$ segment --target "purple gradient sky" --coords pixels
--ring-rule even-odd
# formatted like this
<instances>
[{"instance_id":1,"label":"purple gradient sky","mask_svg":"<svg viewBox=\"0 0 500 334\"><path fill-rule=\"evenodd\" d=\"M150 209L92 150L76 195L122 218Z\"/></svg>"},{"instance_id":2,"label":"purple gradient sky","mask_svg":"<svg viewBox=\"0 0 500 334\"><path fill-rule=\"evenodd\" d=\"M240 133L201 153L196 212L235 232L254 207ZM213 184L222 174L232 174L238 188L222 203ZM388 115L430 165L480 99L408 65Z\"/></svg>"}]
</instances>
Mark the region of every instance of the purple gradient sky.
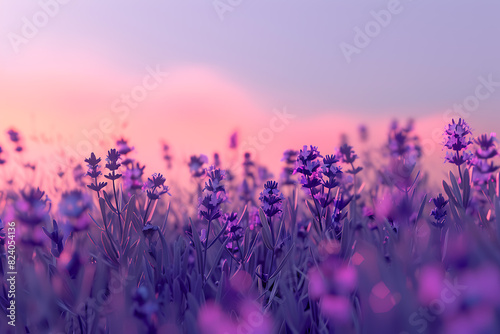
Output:
<instances>
[{"instance_id":1,"label":"purple gradient sky","mask_svg":"<svg viewBox=\"0 0 500 334\"><path fill-rule=\"evenodd\" d=\"M439 111L460 100L475 87L477 76L492 73L500 80L500 44L498 40L500 29L500 2L493 0L465 1L401 1L401 10L371 43L348 65L339 47L340 42L353 42L355 26L362 27L372 19L370 11L385 9L389 1L243 1L220 20L211 0L137 2L131 0L109 1L86 1L72 0L43 28L35 39L51 48L61 48L84 52L95 52L128 71L142 71L146 64L162 63L169 67L192 63L210 66L224 73L260 97L270 107L283 104L292 105L303 112L338 110L381 113L385 115L412 115ZM14 57L6 35L20 30L23 16L29 17L40 8L37 1L1 1L0 25L2 68ZM487 112L498 105L500 98L499 94L477 113ZM34 43L30 42L20 49L28 54Z\"/></svg>"},{"instance_id":2,"label":"purple gradient sky","mask_svg":"<svg viewBox=\"0 0 500 334\"><path fill-rule=\"evenodd\" d=\"M41 9L40 3L49 1L5 0L0 2L0 115L1 128L24 119L35 119L47 129L61 128L60 122L73 123L67 128L91 127L118 94L127 90L143 76L146 67L158 64L167 72L179 73L166 89L188 101L190 88L197 99L208 86L206 98L190 109L212 102L207 96L232 94L226 111L214 118L214 123L234 112L233 124L255 117L255 129L266 125L272 110L284 106L300 119L340 115L351 122L410 117L437 120L436 126L440 128L445 111L474 93L481 77L500 82L500 19L500 2L495 0L447 1L401 0L399 14L393 14L390 22L348 63L340 48L342 42L353 44L356 26L362 29L373 19L371 12L386 9L391 1L241 1L220 19L213 2L205 0L140 2L131 0L89 1L73 0L60 7L58 13L15 53L9 38L10 33L21 34L24 16L30 20ZM471 113L467 120L479 132L500 131L500 86ZM159 111L161 100L140 111L129 123L137 123L137 129L144 129L147 120L163 114ZM223 98L213 103L207 114L225 104ZM228 122L224 138L235 125ZM161 128L157 127L148 132L157 133Z\"/></svg>"}]
</instances>

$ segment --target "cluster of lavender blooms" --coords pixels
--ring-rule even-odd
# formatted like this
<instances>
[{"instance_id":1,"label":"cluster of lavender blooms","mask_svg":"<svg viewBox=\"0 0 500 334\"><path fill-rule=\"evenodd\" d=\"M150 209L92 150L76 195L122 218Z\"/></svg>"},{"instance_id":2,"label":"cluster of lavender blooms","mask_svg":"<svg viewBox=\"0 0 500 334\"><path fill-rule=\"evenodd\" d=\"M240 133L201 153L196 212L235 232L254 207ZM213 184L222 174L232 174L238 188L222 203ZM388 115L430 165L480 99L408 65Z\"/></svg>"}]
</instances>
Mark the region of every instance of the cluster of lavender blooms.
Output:
<instances>
[{"instance_id":1,"label":"cluster of lavender blooms","mask_svg":"<svg viewBox=\"0 0 500 334\"><path fill-rule=\"evenodd\" d=\"M283 155L283 171L277 180L251 153L243 153L238 162L240 169L220 150L210 162L206 154L193 155L183 165L192 182L175 183L169 144L161 145L166 170L145 175L148 167L135 159L135 150L124 137L117 140L115 148L97 150L75 164L54 171L54 183L35 177L41 168L24 160L26 143L15 129L8 130L6 139L12 144L0 148L0 166L5 169L4 184L0 196L0 276L3 285L0 294L0 332L51 333L444 333L500 333L500 196L497 142L495 134L475 136L465 120L459 119L446 126L444 136L445 161L454 167L440 185L430 184L420 162L423 152L412 122L403 127L393 121L384 146L364 156L362 146L353 148L345 138L332 154L321 154L317 146L287 149ZM16 262L16 317L11 317L9 292L13 258ZM230 156L235 156L239 134L233 133L229 141ZM18 167L30 177L22 178L8 175ZM362 145L369 143L367 127L361 128Z\"/></svg>"},{"instance_id":2,"label":"cluster of lavender blooms","mask_svg":"<svg viewBox=\"0 0 500 334\"><path fill-rule=\"evenodd\" d=\"M469 126L464 120L460 119L456 124L454 118L445 130L445 141L444 145L448 150L445 157L446 161L457 166L459 170L459 175L461 175L460 167L467 162L471 160L472 156L472 152L466 150L473 142L470 136L472 132Z\"/></svg>"},{"instance_id":3,"label":"cluster of lavender blooms","mask_svg":"<svg viewBox=\"0 0 500 334\"><path fill-rule=\"evenodd\" d=\"M478 146L476 150L474 155L470 161L469 165L474 167L474 181L481 183L486 184L490 181L492 177L494 172L498 170L500 166L495 164L494 158L498 156L498 152L496 148L496 144L498 141L495 133L491 133L490 135L484 134L474 139L474 141Z\"/></svg>"}]
</instances>

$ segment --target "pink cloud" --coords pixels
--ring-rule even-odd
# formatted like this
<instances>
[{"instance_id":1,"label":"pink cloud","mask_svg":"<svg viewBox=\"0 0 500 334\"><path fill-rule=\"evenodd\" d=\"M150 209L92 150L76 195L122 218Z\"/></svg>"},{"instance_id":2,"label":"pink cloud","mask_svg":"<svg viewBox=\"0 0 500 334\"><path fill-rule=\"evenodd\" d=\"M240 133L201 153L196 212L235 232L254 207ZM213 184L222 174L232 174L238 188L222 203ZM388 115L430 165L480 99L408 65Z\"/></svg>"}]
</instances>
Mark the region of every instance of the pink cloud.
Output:
<instances>
[{"instance_id":1,"label":"pink cloud","mask_svg":"<svg viewBox=\"0 0 500 334\"><path fill-rule=\"evenodd\" d=\"M334 110L325 111L321 114L294 109L293 105L274 106L274 110L264 106L264 102L237 83L215 70L201 65L186 65L174 68L159 66L161 70L169 73L155 90L148 91L147 97L121 119L113 110L114 103L143 83L144 78L148 73L147 66L133 74L89 54L53 53L40 51L35 58L32 53L26 53L11 62L9 67L0 67L0 88L3 92L0 108L7 111L1 115L0 121L4 126L13 125L26 133L37 136L43 133L58 134L69 138L66 144L74 148L83 141L89 140L109 146L121 135L129 137L138 150L138 155L155 168L162 168L159 140L164 139L169 143L181 162L187 159L189 155L203 153L210 155L217 150L226 151L229 135L237 128L242 146L240 156L246 149L256 154L256 159L274 166L274 173L278 173L282 151L289 148L297 149L310 144L318 145L323 154L333 154L340 143L340 134L347 134L350 142L358 152L383 146L390 120L381 118L376 115L360 117L358 113ZM424 143L426 164L442 167L442 155L439 135L444 125L443 116L420 117L416 123L417 130ZM359 146L358 127L361 122L369 126L370 140L367 147ZM111 122L113 131L108 134L102 132L99 125L104 120ZM292 116L281 117L277 114ZM158 67L154 63L150 68Z\"/></svg>"}]
</instances>

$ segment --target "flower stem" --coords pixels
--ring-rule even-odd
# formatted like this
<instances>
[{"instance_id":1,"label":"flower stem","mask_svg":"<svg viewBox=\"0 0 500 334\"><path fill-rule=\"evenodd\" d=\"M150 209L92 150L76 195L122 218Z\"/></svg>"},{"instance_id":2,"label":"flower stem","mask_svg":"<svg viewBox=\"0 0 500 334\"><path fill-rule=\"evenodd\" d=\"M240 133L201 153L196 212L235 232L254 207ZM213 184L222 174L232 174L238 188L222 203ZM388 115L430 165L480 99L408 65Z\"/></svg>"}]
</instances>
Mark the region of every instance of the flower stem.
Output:
<instances>
[{"instance_id":1,"label":"flower stem","mask_svg":"<svg viewBox=\"0 0 500 334\"><path fill-rule=\"evenodd\" d=\"M211 222L211 218L209 221L208 219L208 224L205 243L205 248L203 264L203 273L202 271L203 278L203 282L206 283L205 280L206 280L205 275L205 271L207 259L208 243L210 232Z\"/></svg>"},{"instance_id":2,"label":"flower stem","mask_svg":"<svg viewBox=\"0 0 500 334\"><path fill-rule=\"evenodd\" d=\"M148 198L148 202L145 212L143 220L143 225L146 225L146 220L148 213L152 200Z\"/></svg>"},{"instance_id":3,"label":"flower stem","mask_svg":"<svg viewBox=\"0 0 500 334\"><path fill-rule=\"evenodd\" d=\"M123 230L121 218L121 213L118 204L118 199L116 191L115 182L114 178L113 181L113 189L115 201L117 213L118 215L120 232L120 236L121 238L123 234ZM115 174L114 170L113 172L113 176Z\"/></svg>"},{"instance_id":4,"label":"flower stem","mask_svg":"<svg viewBox=\"0 0 500 334\"><path fill-rule=\"evenodd\" d=\"M461 184L462 179L462 175L461 171L460 164L457 164L459 175L459 180ZM457 158L457 162L459 162L459 152L457 149L456 154Z\"/></svg>"}]
</instances>

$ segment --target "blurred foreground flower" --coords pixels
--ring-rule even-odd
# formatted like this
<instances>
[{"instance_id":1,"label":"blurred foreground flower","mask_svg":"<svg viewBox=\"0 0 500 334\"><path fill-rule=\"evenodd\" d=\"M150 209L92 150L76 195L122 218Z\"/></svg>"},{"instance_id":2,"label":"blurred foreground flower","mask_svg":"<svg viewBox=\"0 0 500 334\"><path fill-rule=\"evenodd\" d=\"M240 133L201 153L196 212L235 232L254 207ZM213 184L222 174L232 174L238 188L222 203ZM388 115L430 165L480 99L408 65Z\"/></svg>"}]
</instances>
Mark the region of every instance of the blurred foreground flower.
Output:
<instances>
[{"instance_id":1,"label":"blurred foreground flower","mask_svg":"<svg viewBox=\"0 0 500 334\"><path fill-rule=\"evenodd\" d=\"M88 195L79 190L74 190L63 193L60 201L58 207L60 213L68 219L72 226L75 231L85 230L90 224L90 219L86 213L91 206L91 201Z\"/></svg>"},{"instance_id":2,"label":"blurred foreground flower","mask_svg":"<svg viewBox=\"0 0 500 334\"><path fill-rule=\"evenodd\" d=\"M38 188L30 188L27 190L25 189L21 191L21 197L17 199L14 205L17 219L22 222L32 226L35 226L45 221L49 218L50 202L48 198L45 193Z\"/></svg>"}]
</instances>

